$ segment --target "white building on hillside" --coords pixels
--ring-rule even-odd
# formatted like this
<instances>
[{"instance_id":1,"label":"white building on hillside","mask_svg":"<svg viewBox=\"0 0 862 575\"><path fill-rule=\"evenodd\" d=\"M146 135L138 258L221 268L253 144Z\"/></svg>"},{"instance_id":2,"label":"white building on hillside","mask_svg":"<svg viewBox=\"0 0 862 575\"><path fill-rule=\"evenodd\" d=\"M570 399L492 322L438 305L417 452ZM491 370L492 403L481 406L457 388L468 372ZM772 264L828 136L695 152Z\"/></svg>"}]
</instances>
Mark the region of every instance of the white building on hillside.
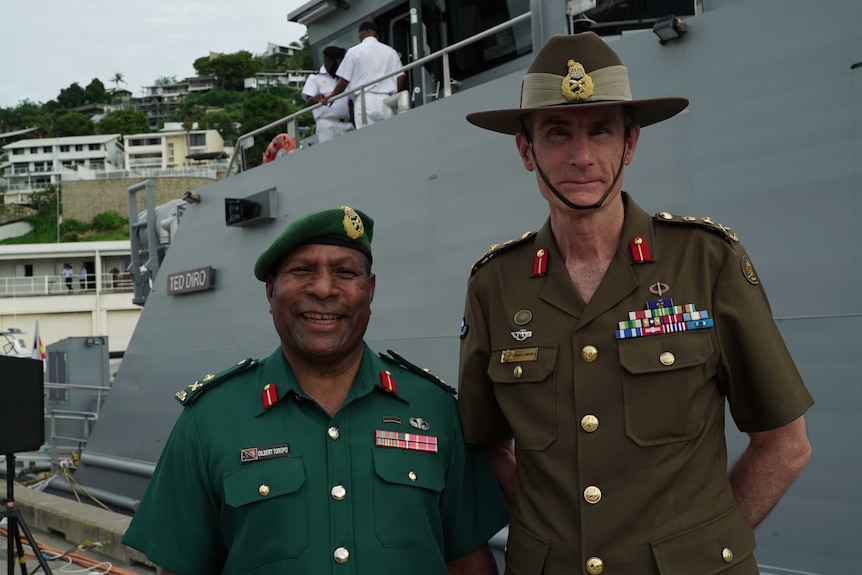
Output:
<instances>
[{"instance_id":1,"label":"white building on hillside","mask_svg":"<svg viewBox=\"0 0 862 575\"><path fill-rule=\"evenodd\" d=\"M244 79L244 88L247 90L259 90L267 88L265 87L284 86L301 90L309 76L318 73L314 70L291 70L284 72L260 72L255 74L255 76Z\"/></svg>"},{"instance_id":2,"label":"white building on hillside","mask_svg":"<svg viewBox=\"0 0 862 575\"><path fill-rule=\"evenodd\" d=\"M143 309L132 303L134 288L132 276L127 270L131 260L131 245L129 241L109 241L48 244L0 245L0 332L16 327L26 333L19 337L32 346L34 325L39 322L41 339L45 346L68 337L108 336L111 351L125 351ZM68 282L63 270L67 263L72 268Z\"/></svg>"},{"instance_id":3,"label":"white building on hillside","mask_svg":"<svg viewBox=\"0 0 862 575\"><path fill-rule=\"evenodd\" d=\"M25 203L33 192L43 190L51 184L60 184L64 174L70 174L82 166L91 170L104 171L122 170L124 161L123 146L120 142L120 134L106 135L80 136L20 140L6 145L1 148L4 153L8 154L8 162L2 166L2 175L8 182L3 198L3 203Z\"/></svg>"},{"instance_id":4,"label":"white building on hillside","mask_svg":"<svg viewBox=\"0 0 862 575\"><path fill-rule=\"evenodd\" d=\"M190 131L185 131L180 123L166 123L164 131L157 133L133 134L125 137L125 164L130 170L148 168L166 169L206 165L215 168L222 167L226 168L229 157L225 149L224 141L217 130L198 129L196 123Z\"/></svg>"}]
</instances>

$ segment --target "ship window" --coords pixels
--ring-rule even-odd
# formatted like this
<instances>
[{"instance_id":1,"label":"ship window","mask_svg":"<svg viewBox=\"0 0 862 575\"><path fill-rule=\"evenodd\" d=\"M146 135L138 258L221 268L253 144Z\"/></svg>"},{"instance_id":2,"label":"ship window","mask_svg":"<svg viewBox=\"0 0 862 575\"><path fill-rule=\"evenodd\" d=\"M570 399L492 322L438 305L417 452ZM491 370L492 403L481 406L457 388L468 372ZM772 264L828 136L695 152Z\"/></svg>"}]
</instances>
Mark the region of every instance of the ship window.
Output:
<instances>
[{"instance_id":1,"label":"ship window","mask_svg":"<svg viewBox=\"0 0 862 575\"><path fill-rule=\"evenodd\" d=\"M461 78L473 75L532 51L531 24L527 20L455 52L451 61L453 78ZM458 42L529 11L529 0L467 0L455 4L449 14L449 35L452 43Z\"/></svg>"}]
</instances>

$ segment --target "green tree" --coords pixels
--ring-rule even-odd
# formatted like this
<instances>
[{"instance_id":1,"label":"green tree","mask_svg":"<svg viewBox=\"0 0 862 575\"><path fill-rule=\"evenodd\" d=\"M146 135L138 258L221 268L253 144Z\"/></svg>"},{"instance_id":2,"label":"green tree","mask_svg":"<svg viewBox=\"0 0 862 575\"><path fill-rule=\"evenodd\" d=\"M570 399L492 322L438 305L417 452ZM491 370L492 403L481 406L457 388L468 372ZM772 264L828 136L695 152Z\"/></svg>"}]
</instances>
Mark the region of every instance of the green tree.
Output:
<instances>
[{"instance_id":1,"label":"green tree","mask_svg":"<svg viewBox=\"0 0 862 575\"><path fill-rule=\"evenodd\" d=\"M177 80L176 76L161 76L155 80L154 85L157 86L166 86L176 84Z\"/></svg>"},{"instance_id":2,"label":"green tree","mask_svg":"<svg viewBox=\"0 0 862 575\"><path fill-rule=\"evenodd\" d=\"M144 133L149 133L148 119L145 113L139 110L124 109L109 113L95 125L95 132L98 134L115 134L117 133L126 135Z\"/></svg>"},{"instance_id":3,"label":"green tree","mask_svg":"<svg viewBox=\"0 0 862 575\"><path fill-rule=\"evenodd\" d=\"M295 49L294 55L290 57L286 63L286 70L312 70L316 69L313 63L312 55L308 40L307 34L301 38L300 43L292 43L291 47Z\"/></svg>"},{"instance_id":4,"label":"green tree","mask_svg":"<svg viewBox=\"0 0 862 575\"><path fill-rule=\"evenodd\" d=\"M256 92L249 95L243 104L241 133L247 133L269 123L276 121L302 108L291 98L286 98L282 95L266 92ZM255 144L250 148L245 150L246 163L247 167L253 167L261 164L266 148L274 137L284 129L277 128L255 137Z\"/></svg>"},{"instance_id":5,"label":"green tree","mask_svg":"<svg viewBox=\"0 0 862 575\"><path fill-rule=\"evenodd\" d=\"M115 72L110 81L111 82L115 84L115 89L119 89L119 84L122 83L126 83L124 79L124 75L123 74L119 72Z\"/></svg>"},{"instance_id":6,"label":"green tree","mask_svg":"<svg viewBox=\"0 0 862 575\"><path fill-rule=\"evenodd\" d=\"M206 129L214 129L218 131L221 136L227 145L233 145L236 141L239 131L241 116L236 113L229 113L225 111L215 111L205 114L199 124L200 127Z\"/></svg>"},{"instance_id":7,"label":"green tree","mask_svg":"<svg viewBox=\"0 0 862 575\"><path fill-rule=\"evenodd\" d=\"M58 204L59 188L51 184L45 190L32 193L29 198L29 207L35 210L34 214L22 217L22 221L30 223L33 227L32 231L21 236L4 240L0 243L9 244L52 243L58 240Z\"/></svg>"},{"instance_id":8,"label":"green tree","mask_svg":"<svg viewBox=\"0 0 862 575\"><path fill-rule=\"evenodd\" d=\"M215 75L213 68L213 62L214 58L210 56L204 56L197 59L193 62L193 67L199 76L211 76Z\"/></svg>"},{"instance_id":9,"label":"green tree","mask_svg":"<svg viewBox=\"0 0 862 575\"><path fill-rule=\"evenodd\" d=\"M105 211L94 216L91 223L94 230L102 232L125 229L128 224L128 220L120 214L114 211Z\"/></svg>"},{"instance_id":10,"label":"green tree","mask_svg":"<svg viewBox=\"0 0 862 575\"><path fill-rule=\"evenodd\" d=\"M48 129L53 121L50 114L46 109L46 105L38 104L26 99L13 108L0 108L0 131L4 132L37 127L44 127ZM56 106L56 102L52 103Z\"/></svg>"},{"instance_id":11,"label":"green tree","mask_svg":"<svg viewBox=\"0 0 862 575\"><path fill-rule=\"evenodd\" d=\"M105 87L103 83L98 78L94 78L85 88L85 92L87 103L94 103L92 104L104 103L107 101Z\"/></svg>"},{"instance_id":12,"label":"green tree","mask_svg":"<svg viewBox=\"0 0 862 575\"><path fill-rule=\"evenodd\" d=\"M254 56L249 52L244 50L232 54L220 55L213 58L206 57L195 60L194 66L198 74L205 76L214 75L217 79L219 89L240 91L244 89L244 79L266 69L267 63L265 59L258 56Z\"/></svg>"},{"instance_id":13,"label":"green tree","mask_svg":"<svg viewBox=\"0 0 862 575\"><path fill-rule=\"evenodd\" d=\"M87 103L87 95L85 90L76 82L64 89L61 89L57 99L57 101L63 109L68 110L83 105Z\"/></svg>"},{"instance_id":14,"label":"green tree","mask_svg":"<svg viewBox=\"0 0 862 575\"><path fill-rule=\"evenodd\" d=\"M50 132L51 137L78 136L93 135L95 131L94 123L84 115L77 112L68 112L57 117Z\"/></svg>"}]
</instances>

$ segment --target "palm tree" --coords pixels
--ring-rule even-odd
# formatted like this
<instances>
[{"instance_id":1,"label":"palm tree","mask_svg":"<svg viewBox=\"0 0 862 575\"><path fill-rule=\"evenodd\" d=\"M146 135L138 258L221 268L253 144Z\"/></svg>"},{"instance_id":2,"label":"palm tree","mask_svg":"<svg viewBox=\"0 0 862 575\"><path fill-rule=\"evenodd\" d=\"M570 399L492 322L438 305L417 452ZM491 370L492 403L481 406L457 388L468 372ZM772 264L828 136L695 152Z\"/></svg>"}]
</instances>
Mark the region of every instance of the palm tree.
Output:
<instances>
[{"instance_id":1,"label":"palm tree","mask_svg":"<svg viewBox=\"0 0 862 575\"><path fill-rule=\"evenodd\" d=\"M117 90L118 90L120 82L121 83L126 83L123 74L119 72L116 72L113 76L110 81L114 83Z\"/></svg>"}]
</instances>

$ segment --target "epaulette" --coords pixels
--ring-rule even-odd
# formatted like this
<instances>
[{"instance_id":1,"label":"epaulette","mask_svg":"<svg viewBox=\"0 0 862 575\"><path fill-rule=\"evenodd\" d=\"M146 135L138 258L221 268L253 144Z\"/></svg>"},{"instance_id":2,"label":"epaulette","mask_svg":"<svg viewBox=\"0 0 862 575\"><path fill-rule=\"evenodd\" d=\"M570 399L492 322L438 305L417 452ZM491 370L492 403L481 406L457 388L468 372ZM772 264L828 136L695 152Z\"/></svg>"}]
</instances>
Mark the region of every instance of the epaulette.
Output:
<instances>
[{"instance_id":1,"label":"epaulette","mask_svg":"<svg viewBox=\"0 0 862 575\"><path fill-rule=\"evenodd\" d=\"M398 354L391 350L387 350L388 355L381 353L378 354L382 359L388 362L394 363L430 381L453 395L457 394L457 390L432 374L429 370L420 368L408 361Z\"/></svg>"},{"instance_id":2,"label":"epaulette","mask_svg":"<svg viewBox=\"0 0 862 575\"><path fill-rule=\"evenodd\" d=\"M246 358L233 366L217 374L208 374L175 394L176 400L185 407L189 406L202 394L206 391L225 381L234 375L252 367L258 363L257 359Z\"/></svg>"},{"instance_id":3,"label":"epaulette","mask_svg":"<svg viewBox=\"0 0 862 575\"><path fill-rule=\"evenodd\" d=\"M671 214L667 212L661 212L654 215L656 220L669 223L675 223L694 224L708 229L722 236L732 245L739 241L738 235L728 227L718 223L713 222L710 217L697 218L692 216L680 216Z\"/></svg>"},{"instance_id":4,"label":"epaulette","mask_svg":"<svg viewBox=\"0 0 862 575\"><path fill-rule=\"evenodd\" d=\"M471 275L475 273L479 268L495 256L509 249L514 246L519 244L531 238L536 235L536 232L528 231L522 235L520 239L507 241L502 244L492 244L487 252L472 266Z\"/></svg>"}]
</instances>

